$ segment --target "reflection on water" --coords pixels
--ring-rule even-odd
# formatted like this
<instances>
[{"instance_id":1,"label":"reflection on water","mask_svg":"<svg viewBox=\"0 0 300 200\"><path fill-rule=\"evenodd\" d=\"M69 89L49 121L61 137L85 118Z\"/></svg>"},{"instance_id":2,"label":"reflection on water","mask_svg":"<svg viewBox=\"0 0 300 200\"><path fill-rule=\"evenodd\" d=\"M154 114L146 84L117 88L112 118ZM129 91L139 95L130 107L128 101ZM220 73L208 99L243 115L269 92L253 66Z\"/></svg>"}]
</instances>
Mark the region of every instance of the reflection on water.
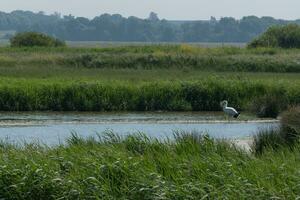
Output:
<instances>
[{"instance_id":1,"label":"reflection on water","mask_svg":"<svg viewBox=\"0 0 300 200\"><path fill-rule=\"evenodd\" d=\"M171 137L174 131L178 130L191 131L197 131L207 133L213 137L220 138L243 138L251 136L259 128L269 127L277 125L276 121L265 121L253 120L247 121L243 120L233 121L225 121L223 113L196 113L191 113L4 113L0 114L0 138L12 142L38 142L49 145L53 145L62 143L70 136L72 131L83 137L94 136L107 130L111 130L121 135L143 132L152 137L162 138L167 136Z\"/></svg>"}]
</instances>

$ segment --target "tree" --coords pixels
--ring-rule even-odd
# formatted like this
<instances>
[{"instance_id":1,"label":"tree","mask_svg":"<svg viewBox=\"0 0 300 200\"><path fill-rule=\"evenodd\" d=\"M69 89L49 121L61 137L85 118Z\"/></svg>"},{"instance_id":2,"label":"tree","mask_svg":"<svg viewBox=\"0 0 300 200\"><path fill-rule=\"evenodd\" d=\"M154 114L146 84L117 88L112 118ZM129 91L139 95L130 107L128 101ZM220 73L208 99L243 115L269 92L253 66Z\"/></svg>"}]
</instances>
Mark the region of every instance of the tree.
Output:
<instances>
[{"instance_id":1,"label":"tree","mask_svg":"<svg viewBox=\"0 0 300 200\"><path fill-rule=\"evenodd\" d=\"M52 37L46 35L41 33L31 32L26 32L22 33L19 33L10 39L11 46L14 47L36 47L34 46L43 47L56 47L65 46L65 43L62 41Z\"/></svg>"},{"instance_id":2,"label":"tree","mask_svg":"<svg viewBox=\"0 0 300 200\"><path fill-rule=\"evenodd\" d=\"M249 48L266 47L271 47L292 48L300 48L300 26L296 24L288 24L290 25L280 26L275 26L271 27L264 33L249 43L248 46Z\"/></svg>"},{"instance_id":3,"label":"tree","mask_svg":"<svg viewBox=\"0 0 300 200\"><path fill-rule=\"evenodd\" d=\"M149 14L148 20L153 21L159 21L158 15L156 13L152 12Z\"/></svg>"},{"instance_id":4,"label":"tree","mask_svg":"<svg viewBox=\"0 0 300 200\"><path fill-rule=\"evenodd\" d=\"M62 17L58 12L51 15L47 15L43 13L35 13L28 11L22 11L18 10L10 13L0 12L0 30L22 32L41 32L64 40L83 41L93 41L97 40L104 41L139 41L162 42L166 41L171 42L248 42L265 31L271 26L276 25L286 25L292 22L300 24L300 20L292 21L282 20L278 20L271 17L260 17L251 16L245 17L240 20L228 17L225 17L218 20L214 17L209 20L187 21L179 21L161 20L156 13L151 12L147 19L143 19L135 17L131 17L125 18L118 14L104 14L91 19L69 15Z\"/></svg>"}]
</instances>

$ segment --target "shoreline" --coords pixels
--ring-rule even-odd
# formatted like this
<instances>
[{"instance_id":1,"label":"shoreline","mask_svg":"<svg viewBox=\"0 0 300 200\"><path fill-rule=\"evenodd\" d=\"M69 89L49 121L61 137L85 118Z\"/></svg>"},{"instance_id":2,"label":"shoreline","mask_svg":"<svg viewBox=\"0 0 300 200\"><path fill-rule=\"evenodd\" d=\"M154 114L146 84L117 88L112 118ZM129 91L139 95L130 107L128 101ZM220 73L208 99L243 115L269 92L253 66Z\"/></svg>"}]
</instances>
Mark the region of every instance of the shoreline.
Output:
<instances>
[{"instance_id":1,"label":"shoreline","mask_svg":"<svg viewBox=\"0 0 300 200\"><path fill-rule=\"evenodd\" d=\"M68 124L101 124L105 125L110 124L237 124L248 123L246 124L253 123L277 123L280 121L278 120L269 120L271 119L266 120L262 119L263 120L241 120L237 121L225 120L158 120L104 120L75 120L77 119L69 120L20 120L16 119L14 120L0 120L0 127L3 126L32 126L47 125Z\"/></svg>"}]
</instances>

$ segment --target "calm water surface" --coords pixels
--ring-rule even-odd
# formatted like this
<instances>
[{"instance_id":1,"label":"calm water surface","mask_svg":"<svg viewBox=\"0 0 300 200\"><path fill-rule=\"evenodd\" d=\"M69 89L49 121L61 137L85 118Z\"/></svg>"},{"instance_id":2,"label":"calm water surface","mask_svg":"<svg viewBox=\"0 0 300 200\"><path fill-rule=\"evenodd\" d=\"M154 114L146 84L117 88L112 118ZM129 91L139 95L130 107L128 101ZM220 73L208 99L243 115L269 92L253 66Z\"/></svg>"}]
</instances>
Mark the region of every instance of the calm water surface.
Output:
<instances>
[{"instance_id":1,"label":"calm water surface","mask_svg":"<svg viewBox=\"0 0 300 200\"><path fill-rule=\"evenodd\" d=\"M229 120L224 117L223 113L206 113L202 112L180 113L160 113L155 113L0 113L0 139L10 142L16 143L31 142L38 142L49 145L54 145L65 142L70 136L72 131L83 137L95 136L109 130L117 133L121 135L125 135L135 133L142 132L152 137L162 138L167 137L172 137L173 131L195 131L207 133L213 137L220 138L246 138L251 136L259 129L268 127L277 126L277 121L271 120L260 120L243 116L238 120Z\"/></svg>"}]
</instances>

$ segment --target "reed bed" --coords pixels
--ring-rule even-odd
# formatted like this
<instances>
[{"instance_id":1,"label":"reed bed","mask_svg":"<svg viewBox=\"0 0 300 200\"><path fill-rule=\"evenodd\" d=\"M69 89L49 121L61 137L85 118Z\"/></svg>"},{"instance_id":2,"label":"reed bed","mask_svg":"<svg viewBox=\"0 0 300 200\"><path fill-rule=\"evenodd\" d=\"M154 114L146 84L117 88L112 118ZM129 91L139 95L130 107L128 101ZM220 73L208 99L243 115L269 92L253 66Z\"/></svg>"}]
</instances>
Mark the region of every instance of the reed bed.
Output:
<instances>
[{"instance_id":1,"label":"reed bed","mask_svg":"<svg viewBox=\"0 0 300 200\"><path fill-rule=\"evenodd\" d=\"M149 199L217 199L221 198L234 199L294 199L299 198L299 161L300 151L298 147L293 150L283 149L279 152L268 150L263 154L256 157L225 141L213 139L198 133L176 133L172 139L163 141L150 138L141 133L123 137L110 132L99 134L99 138L82 139L75 134L70 138L67 145L50 148L34 144L28 144L24 146L19 146L2 143L0 149L0 198L5 199Z\"/></svg>"},{"instance_id":2,"label":"reed bed","mask_svg":"<svg viewBox=\"0 0 300 200\"><path fill-rule=\"evenodd\" d=\"M275 97L280 104L284 103L286 108L289 105L295 105L300 103L300 90L298 84L292 85L270 84L259 81L233 80L220 80L214 78L201 81L168 81L146 82L137 84L124 82L120 81L108 82L45 82L41 80L32 81L18 81L14 83L4 83L0 84L0 110L5 111L220 111L219 101L226 99L239 110L249 110L257 98L266 94L270 94ZM265 107L271 102L265 101L258 106ZM281 112L279 108L276 112Z\"/></svg>"}]
</instances>

